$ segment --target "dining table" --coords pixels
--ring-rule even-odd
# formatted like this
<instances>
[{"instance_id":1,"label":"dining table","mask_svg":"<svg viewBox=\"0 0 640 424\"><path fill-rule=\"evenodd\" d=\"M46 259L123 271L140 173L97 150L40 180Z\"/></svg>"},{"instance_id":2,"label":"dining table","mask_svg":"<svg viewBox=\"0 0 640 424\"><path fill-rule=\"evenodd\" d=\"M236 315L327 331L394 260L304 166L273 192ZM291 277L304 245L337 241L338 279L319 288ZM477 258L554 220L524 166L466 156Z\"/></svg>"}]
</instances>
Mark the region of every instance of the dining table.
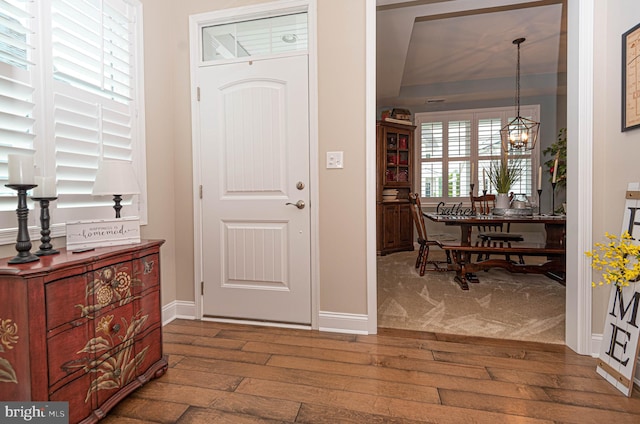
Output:
<instances>
[{"instance_id":1,"label":"dining table","mask_svg":"<svg viewBox=\"0 0 640 424\"><path fill-rule=\"evenodd\" d=\"M481 225L504 224L537 224L544 225L546 235L545 240L545 245L549 247L557 247L564 246L565 242L566 215L504 215L488 214L484 215L478 214L473 215L455 214L451 214L447 215L430 212L423 212L423 215L432 221L460 227L461 233L461 243L466 244L470 244L472 239L472 232L473 228Z\"/></svg>"},{"instance_id":2,"label":"dining table","mask_svg":"<svg viewBox=\"0 0 640 424\"><path fill-rule=\"evenodd\" d=\"M431 221L460 228L460 240L454 243L443 244L443 248L452 254L457 281L464 290L468 289L468 282L476 283L480 280L474 272L499 267L515 273L534 273L543 274L563 284L565 280L566 219L566 215L541 215L537 214L527 215L469 214L440 214L432 212L423 211L423 215ZM544 225L545 235L544 242L540 243L524 242L497 242L482 240L474 240L473 229L478 227L496 224L533 224ZM516 263L509 259L509 254L527 256L535 256L544 258L543 262L534 264ZM471 255L477 253L492 254L494 258L474 262ZM504 255L504 259L494 257Z\"/></svg>"}]
</instances>

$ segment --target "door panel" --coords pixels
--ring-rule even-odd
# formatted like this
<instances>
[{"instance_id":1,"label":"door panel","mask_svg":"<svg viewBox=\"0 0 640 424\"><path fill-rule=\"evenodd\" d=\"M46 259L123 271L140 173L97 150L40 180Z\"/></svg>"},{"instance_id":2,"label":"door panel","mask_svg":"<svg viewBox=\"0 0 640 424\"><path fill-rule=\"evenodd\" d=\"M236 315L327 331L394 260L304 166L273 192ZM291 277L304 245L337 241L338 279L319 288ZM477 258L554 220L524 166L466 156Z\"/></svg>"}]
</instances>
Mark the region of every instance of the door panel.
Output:
<instances>
[{"instance_id":1,"label":"door panel","mask_svg":"<svg viewBox=\"0 0 640 424\"><path fill-rule=\"evenodd\" d=\"M203 184L202 214L203 220L203 271L205 286L203 301L203 315L210 316L309 324L311 319L309 177L308 73L307 56L289 57L204 67L199 69L202 180ZM301 209L294 205L300 200L306 206ZM297 182L303 182L304 188L297 188Z\"/></svg>"}]
</instances>

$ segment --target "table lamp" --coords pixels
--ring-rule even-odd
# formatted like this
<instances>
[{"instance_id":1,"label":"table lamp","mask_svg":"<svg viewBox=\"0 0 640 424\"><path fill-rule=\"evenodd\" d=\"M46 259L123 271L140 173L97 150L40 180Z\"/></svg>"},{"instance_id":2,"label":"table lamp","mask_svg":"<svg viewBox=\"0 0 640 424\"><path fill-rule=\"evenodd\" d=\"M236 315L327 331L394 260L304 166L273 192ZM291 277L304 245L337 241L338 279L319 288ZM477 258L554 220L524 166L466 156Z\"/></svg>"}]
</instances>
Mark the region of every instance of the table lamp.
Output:
<instances>
[{"instance_id":1,"label":"table lamp","mask_svg":"<svg viewBox=\"0 0 640 424\"><path fill-rule=\"evenodd\" d=\"M102 160L99 165L93 187L92 194L96 196L107 195L113 195L114 205L113 207L116 212L116 218L120 218L121 202L123 195L139 194L140 190L134 170L131 162L122 160Z\"/></svg>"}]
</instances>

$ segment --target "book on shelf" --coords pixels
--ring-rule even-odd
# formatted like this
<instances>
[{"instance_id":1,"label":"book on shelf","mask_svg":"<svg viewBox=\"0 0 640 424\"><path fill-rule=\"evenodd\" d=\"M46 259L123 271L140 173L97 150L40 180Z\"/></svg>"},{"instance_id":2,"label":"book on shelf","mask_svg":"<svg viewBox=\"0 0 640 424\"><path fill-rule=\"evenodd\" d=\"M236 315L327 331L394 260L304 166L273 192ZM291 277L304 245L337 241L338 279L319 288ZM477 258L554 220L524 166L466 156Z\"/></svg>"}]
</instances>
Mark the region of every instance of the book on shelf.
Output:
<instances>
[{"instance_id":1,"label":"book on shelf","mask_svg":"<svg viewBox=\"0 0 640 424\"><path fill-rule=\"evenodd\" d=\"M397 124L413 125L413 123L411 121L407 120L398 119L387 117L384 119L386 122L399 123Z\"/></svg>"}]
</instances>

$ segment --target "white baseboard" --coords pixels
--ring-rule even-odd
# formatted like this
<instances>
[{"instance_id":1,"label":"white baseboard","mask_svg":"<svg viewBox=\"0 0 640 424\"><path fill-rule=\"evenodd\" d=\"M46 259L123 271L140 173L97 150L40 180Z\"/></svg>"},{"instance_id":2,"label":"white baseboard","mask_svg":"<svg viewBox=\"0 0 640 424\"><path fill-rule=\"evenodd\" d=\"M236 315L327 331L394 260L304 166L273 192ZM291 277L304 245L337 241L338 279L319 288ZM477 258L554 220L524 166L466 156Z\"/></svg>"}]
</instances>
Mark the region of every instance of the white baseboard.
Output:
<instances>
[{"instance_id":1,"label":"white baseboard","mask_svg":"<svg viewBox=\"0 0 640 424\"><path fill-rule=\"evenodd\" d=\"M339 313L320 311L318 323L319 323L319 331L344 333L355 334L369 334L368 329L368 316L365 314L357 314Z\"/></svg>"},{"instance_id":2,"label":"white baseboard","mask_svg":"<svg viewBox=\"0 0 640 424\"><path fill-rule=\"evenodd\" d=\"M176 319L181 319L194 320L196 315L196 309L195 302L191 301L178 301L176 300L162 307L162 318L163 326L171 322Z\"/></svg>"},{"instance_id":3,"label":"white baseboard","mask_svg":"<svg viewBox=\"0 0 640 424\"><path fill-rule=\"evenodd\" d=\"M319 331L355 334L368 334L368 319L367 315L361 314L356 314L325 312L320 312L319 317ZM196 306L194 301L173 301L166 305L162 309L162 316L163 326L176 319L181 319L194 320L196 316ZM265 325L265 322L250 322L242 320L225 320L219 319L218 321ZM290 327L301 328L300 326L292 326Z\"/></svg>"}]
</instances>

